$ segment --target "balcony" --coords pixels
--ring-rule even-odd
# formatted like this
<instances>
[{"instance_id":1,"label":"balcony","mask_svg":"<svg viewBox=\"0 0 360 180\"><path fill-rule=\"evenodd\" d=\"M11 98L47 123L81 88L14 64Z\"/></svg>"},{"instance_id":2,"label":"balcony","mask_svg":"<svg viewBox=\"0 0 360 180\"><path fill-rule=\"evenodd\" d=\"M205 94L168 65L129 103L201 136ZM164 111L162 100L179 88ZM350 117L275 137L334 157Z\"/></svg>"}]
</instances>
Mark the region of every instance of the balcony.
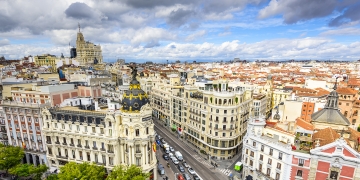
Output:
<instances>
[{"instance_id":1,"label":"balcony","mask_svg":"<svg viewBox=\"0 0 360 180\"><path fill-rule=\"evenodd\" d=\"M98 150L98 148L96 147L91 148L94 150Z\"/></svg>"},{"instance_id":2,"label":"balcony","mask_svg":"<svg viewBox=\"0 0 360 180\"><path fill-rule=\"evenodd\" d=\"M58 141L56 142L54 143L56 144L60 144L60 142Z\"/></svg>"},{"instance_id":3,"label":"balcony","mask_svg":"<svg viewBox=\"0 0 360 180\"><path fill-rule=\"evenodd\" d=\"M89 149L91 148L87 145L85 146L84 147L84 148Z\"/></svg>"},{"instance_id":4,"label":"balcony","mask_svg":"<svg viewBox=\"0 0 360 180\"><path fill-rule=\"evenodd\" d=\"M114 151L113 150L109 150L106 152L110 153L114 153Z\"/></svg>"},{"instance_id":5,"label":"balcony","mask_svg":"<svg viewBox=\"0 0 360 180\"><path fill-rule=\"evenodd\" d=\"M105 148L100 148L100 151L106 151Z\"/></svg>"},{"instance_id":6,"label":"balcony","mask_svg":"<svg viewBox=\"0 0 360 180\"><path fill-rule=\"evenodd\" d=\"M46 141L47 144L52 144L51 141Z\"/></svg>"},{"instance_id":7,"label":"balcony","mask_svg":"<svg viewBox=\"0 0 360 180\"><path fill-rule=\"evenodd\" d=\"M81 148L83 146L80 144L78 144L77 147Z\"/></svg>"},{"instance_id":8,"label":"balcony","mask_svg":"<svg viewBox=\"0 0 360 180\"><path fill-rule=\"evenodd\" d=\"M67 145L67 143L65 142L63 142L62 145Z\"/></svg>"},{"instance_id":9,"label":"balcony","mask_svg":"<svg viewBox=\"0 0 360 180\"><path fill-rule=\"evenodd\" d=\"M68 145L75 147L74 146L74 144L72 143Z\"/></svg>"}]
</instances>

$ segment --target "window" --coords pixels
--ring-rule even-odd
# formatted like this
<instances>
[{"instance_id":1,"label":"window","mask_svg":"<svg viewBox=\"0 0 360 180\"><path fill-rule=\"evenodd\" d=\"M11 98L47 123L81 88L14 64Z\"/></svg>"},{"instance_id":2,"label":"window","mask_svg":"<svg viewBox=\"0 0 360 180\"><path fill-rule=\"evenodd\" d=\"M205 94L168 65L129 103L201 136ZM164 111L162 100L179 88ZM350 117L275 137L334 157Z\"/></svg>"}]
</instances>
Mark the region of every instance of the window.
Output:
<instances>
[{"instance_id":1,"label":"window","mask_svg":"<svg viewBox=\"0 0 360 180\"><path fill-rule=\"evenodd\" d=\"M261 145L261 151L264 152L264 145Z\"/></svg>"},{"instance_id":2,"label":"window","mask_svg":"<svg viewBox=\"0 0 360 180\"><path fill-rule=\"evenodd\" d=\"M149 134L149 129L150 128L146 127L146 134Z\"/></svg>"},{"instance_id":3,"label":"window","mask_svg":"<svg viewBox=\"0 0 360 180\"><path fill-rule=\"evenodd\" d=\"M254 152L252 150L250 153L251 158L252 157L254 157Z\"/></svg>"},{"instance_id":4,"label":"window","mask_svg":"<svg viewBox=\"0 0 360 180\"><path fill-rule=\"evenodd\" d=\"M269 151L269 155L273 155L273 149L270 149Z\"/></svg>"},{"instance_id":5,"label":"window","mask_svg":"<svg viewBox=\"0 0 360 180\"><path fill-rule=\"evenodd\" d=\"M298 165L301 166L305 165L304 164L304 159L299 159L298 161Z\"/></svg>"},{"instance_id":6,"label":"window","mask_svg":"<svg viewBox=\"0 0 360 180\"><path fill-rule=\"evenodd\" d=\"M250 161L250 165L252 168L253 164L253 161L251 159Z\"/></svg>"},{"instance_id":7,"label":"window","mask_svg":"<svg viewBox=\"0 0 360 180\"><path fill-rule=\"evenodd\" d=\"M302 177L302 170L297 170L296 176L301 177Z\"/></svg>"},{"instance_id":8,"label":"window","mask_svg":"<svg viewBox=\"0 0 360 180\"><path fill-rule=\"evenodd\" d=\"M102 128L100 128L100 133L103 134L104 134L104 129Z\"/></svg>"},{"instance_id":9,"label":"window","mask_svg":"<svg viewBox=\"0 0 360 180\"><path fill-rule=\"evenodd\" d=\"M261 162L263 159L263 155L261 153L260 158Z\"/></svg>"},{"instance_id":10,"label":"window","mask_svg":"<svg viewBox=\"0 0 360 180\"><path fill-rule=\"evenodd\" d=\"M261 173L262 169L262 164L260 162L259 166L259 170Z\"/></svg>"},{"instance_id":11,"label":"window","mask_svg":"<svg viewBox=\"0 0 360 180\"><path fill-rule=\"evenodd\" d=\"M268 164L271 165L272 163L272 159L269 158L268 160Z\"/></svg>"},{"instance_id":12,"label":"window","mask_svg":"<svg viewBox=\"0 0 360 180\"><path fill-rule=\"evenodd\" d=\"M92 133L95 133L96 131L95 127L92 127Z\"/></svg>"},{"instance_id":13,"label":"window","mask_svg":"<svg viewBox=\"0 0 360 180\"><path fill-rule=\"evenodd\" d=\"M227 114L227 110L224 110L224 114Z\"/></svg>"},{"instance_id":14,"label":"window","mask_svg":"<svg viewBox=\"0 0 360 180\"><path fill-rule=\"evenodd\" d=\"M137 136L141 135L139 133L139 129L135 129L135 135Z\"/></svg>"},{"instance_id":15,"label":"window","mask_svg":"<svg viewBox=\"0 0 360 180\"><path fill-rule=\"evenodd\" d=\"M96 141L93 141L93 147L96 148Z\"/></svg>"},{"instance_id":16,"label":"window","mask_svg":"<svg viewBox=\"0 0 360 180\"><path fill-rule=\"evenodd\" d=\"M282 160L282 154L283 153L279 152L279 159Z\"/></svg>"},{"instance_id":17,"label":"window","mask_svg":"<svg viewBox=\"0 0 360 180\"><path fill-rule=\"evenodd\" d=\"M246 149L246 154L248 154L248 149Z\"/></svg>"},{"instance_id":18,"label":"window","mask_svg":"<svg viewBox=\"0 0 360 180\"><path fill-rule=\"evenodd\" d=\"M140 158L136 158L136 165L138 166L142 165L141 164Z\"/></svg>"},{"instance_id":19,"label":"window","mask_svg":"<svg viewBox=\"0 0 360 180\"><path fill-rule=\"evenodd\" d=\"M278 173L276 173L275 180L280 180L280 174Z\"/></svg>"},{"instance_id":20,"label":"window","mask_svg":"<svg viewBox=\"0 0 360 180\"><path fill-rule=\"evenodd\" d=\"M338 172L336 171L331 171L330 174L330 178L333 179L338 179Z\"/></svg>"},{"instance_id":21,"label":"window","mask_svg":"<svg viewBox=\"0 0 360 180\"><path fill-rule=\"evenodd\" d=\"M253 142L253 146L255 147L256 146L256 142Z\"/></svg>"},{"instance_id":22,"label":"window","mask_svg":"<svg viewBox=\"0 0 360 180\"><path fill-rule=\"evenodd\" d=\"M279 163L277 163L277 169L281 170L281 164Z\"/></svg>"},{"instance_id":23,"label":"window","mask_svg":"<svg viewBox=\"0 0 360 180\"><path fill-rule=\"evenodd\" d=\"M267 168L267 170L266 174L269 176L270 176L271 170L270 168Z\"/></svg>"},{"instance_id":24,"label":"window","mask_svg":"<svg viewBox=\"0 0 360 180\"><path fill-rule=\"evenodd\" d=\"M223 133L223 137L226 137L226 133Z\"/></svg>"}]
</instances>

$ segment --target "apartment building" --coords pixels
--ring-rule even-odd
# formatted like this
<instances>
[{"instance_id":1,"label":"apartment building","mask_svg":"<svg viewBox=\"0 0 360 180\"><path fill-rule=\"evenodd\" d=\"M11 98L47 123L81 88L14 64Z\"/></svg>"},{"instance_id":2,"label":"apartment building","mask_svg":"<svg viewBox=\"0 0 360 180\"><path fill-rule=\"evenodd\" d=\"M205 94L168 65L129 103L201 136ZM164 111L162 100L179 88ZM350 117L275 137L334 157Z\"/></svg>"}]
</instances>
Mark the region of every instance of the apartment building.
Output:
<instances>
[{"instance_id":1,"label":"apartment building","mask_svg":"<svg viewBox=\"0 0 360 180\"><path fill-rule=\"evenodd\" d=\"M73 103L66 102L62 104L63 107L44 109L42 113L44 120L43 132L47 143L47 154L52 170L58 169L68 162L75 162L79 163L86 162L93 162L99 165L103 165L109 172L117 165L127 165L134 164L141 167L145 172L149 172L153 174L154 179L156 179L156 158L154 150L152 148L155 141L155 136L154 125L152 121L152 109L149 104L149 100L146 93L140 88L140 84L136 79L136 75L134 74L131 81L129 90L125 91L121 103L100 98L77 98L67 99Z\"/></svg>"},{"instance_id":2,"label":"apartment building","mask_svg":"<svg viewBox=\"0 0 360 180\"><path fill-rule=\"evenodd\" d=\"M40 114L41 109L45 107L49 107L61 102L65 99L70 98L75 92L77 96L77 91L72 84L58 84L56 85L35 85L31 88L19 87L12 87L11 94L13 101L9 101L5 100L1 102L2 112L5 124L7 138L3 137L2 143L24 148L25 154L24 162L37 165L40 164L48 164L46 157L46 150L45 141L43 138L41 129L43 125L42 117ZM3 132L4 127L1 128Z\"/></svg>"},{"instance_id":3,"label":"apartment building","mask_svg":"<svg viewBox=\"0 0 360 180\"><path fill-rule=\"evenodd\" d=\"M229 159L239 153L242 147L242 136L246 133L247 119L250 114L250 108L252 105L252 99L251 92L245 91L240 87L229 87L229 82L225 80L221 80L214 82L206 79L200 76L195 76L188 80L177 75L169 75L167 80L160 81L152 90L152 106L154 110L153 115L160 120L170 128L182 128L183 137L188 141L215 158L222 159ZM192 86L185 82L194 82Z\"/></svg>"},{"instance_id":4,"label":"apartment building","mask_svg":"<svg viewBox=\"0 0 360 180\"><path fill-rule=\"evenodd\" d=\"M264 116L257 118L250 118L248 122L248 130L243 140L242 163L244 164L243 177L250 179L257 179L261 180L270 179L278 180L299 179L307 179L305 175L309 170L310 155L293 151L293 144L295 139L294 135L276 127L273 127L265 121Z\"/></svg>"},{"instance_id":5,"label":"apartment building","mask_svg":"<svg viewBox=\"0 0 360 180\"><path fill-rule=\"evenodd\" d=\"M85 41L84 37L80 30L80 25L79 28L79 32L77 33L76 46L76 59L82 66L90 64L93 64L102 63L103 61L101 46L99 45L95 45L95 44L88 41Z\"/></svg>"}]
</instances>

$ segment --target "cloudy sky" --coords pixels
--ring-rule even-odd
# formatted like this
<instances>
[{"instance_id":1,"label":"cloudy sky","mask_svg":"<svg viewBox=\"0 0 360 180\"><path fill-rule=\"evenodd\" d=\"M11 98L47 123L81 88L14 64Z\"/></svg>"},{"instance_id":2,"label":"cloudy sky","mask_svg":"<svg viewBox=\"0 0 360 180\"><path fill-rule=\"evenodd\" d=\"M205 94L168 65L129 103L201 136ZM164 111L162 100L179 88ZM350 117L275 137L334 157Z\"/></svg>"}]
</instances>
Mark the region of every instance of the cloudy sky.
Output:
<instances>
[{"instance_id":1,"label":"cloudy sky","mask_svg":"<svg viewBox=\"0 0 360 180\"><path fill-rule=\"evenodd\" d=\"M84 0L80 1L64 0L0 0L0 56L4 56L8 59L16 59L29 55L52 54L69 56L69 43L74 46L79 23L86 40L102 46L104 61L113 61L119 58L138 61L162 61L167 60L172 61L179 60L183 61L204 60L214 61L221 60L229 60L236 58L251 60L264 59L282 60L293 59L319 59L356 60L360 59L360 0L354 0Z\"/></svg>"}]
</instances>

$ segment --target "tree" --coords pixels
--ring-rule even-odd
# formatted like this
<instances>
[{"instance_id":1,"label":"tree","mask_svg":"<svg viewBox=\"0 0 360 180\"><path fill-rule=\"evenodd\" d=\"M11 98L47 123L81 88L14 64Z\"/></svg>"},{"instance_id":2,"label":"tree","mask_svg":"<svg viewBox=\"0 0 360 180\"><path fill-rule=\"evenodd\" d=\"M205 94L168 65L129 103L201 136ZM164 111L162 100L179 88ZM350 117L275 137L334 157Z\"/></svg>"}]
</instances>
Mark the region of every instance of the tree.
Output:
<instances>
[{"instance_id":1,"label":"tree","mask_svg":"<svg viewBox=\"0 0 360 180\"><path fill-rule=\"evenodd\" d=\"M69 179L86 180L103 180L105 175L105 170L103 166L98 166L94 164L85 163L79 164L78 164L74 162L69 162L71 163L68 163L64 166L60 168L60 173L58 174L58 178L61 179Z\"/></svg>"},{"instance_id":2,"label":"tree","mask_svg":"<svg viewBox=\"0 0 360 180\"><path fill-rule=\"evenodd\" d=\"M150 174L148 173L144 173L141 168L134 165L129 166L118 165L120 166L116 166L111 173L107 178L107 180L144 180L150 177Z\"/></svg>"},{"instance_id":3,"label":"tree","mask_svg":"<svg viewBox=\"0 0 360 180\"><path fill-rule=\"evenodd\" d=\"M47 171L48 167L45 165L35 166L31 164L18 164L18 165L10 169L9 170L10 174L12 174L19 177L23 178L28 177L32 177L32 179L37 180L41 180L41 176Z\"/></svg>"},{"instance_id":4,"label":"tree","mask_svg":"<svg viewBox=\"0 0 360 180\"><path fill-rule=\"evenodd\" d=\"M48 180L59 180L58 175L56 174L52 174L50 175L45 179Z\"/></svg>"},{"instance_id":5,"label":"tree","mask_svg":"<svg viewBox=\"0 0 360 180\"><path fill-rule=\"evenodd\" d=\"M7 175L9 169L14 167L18 165L21 161L24 156L24 151L19 147L10 146L6 146L2 144L0 144L0 168L1 170L5 170Z\"/></svg>"}]
</instances>

